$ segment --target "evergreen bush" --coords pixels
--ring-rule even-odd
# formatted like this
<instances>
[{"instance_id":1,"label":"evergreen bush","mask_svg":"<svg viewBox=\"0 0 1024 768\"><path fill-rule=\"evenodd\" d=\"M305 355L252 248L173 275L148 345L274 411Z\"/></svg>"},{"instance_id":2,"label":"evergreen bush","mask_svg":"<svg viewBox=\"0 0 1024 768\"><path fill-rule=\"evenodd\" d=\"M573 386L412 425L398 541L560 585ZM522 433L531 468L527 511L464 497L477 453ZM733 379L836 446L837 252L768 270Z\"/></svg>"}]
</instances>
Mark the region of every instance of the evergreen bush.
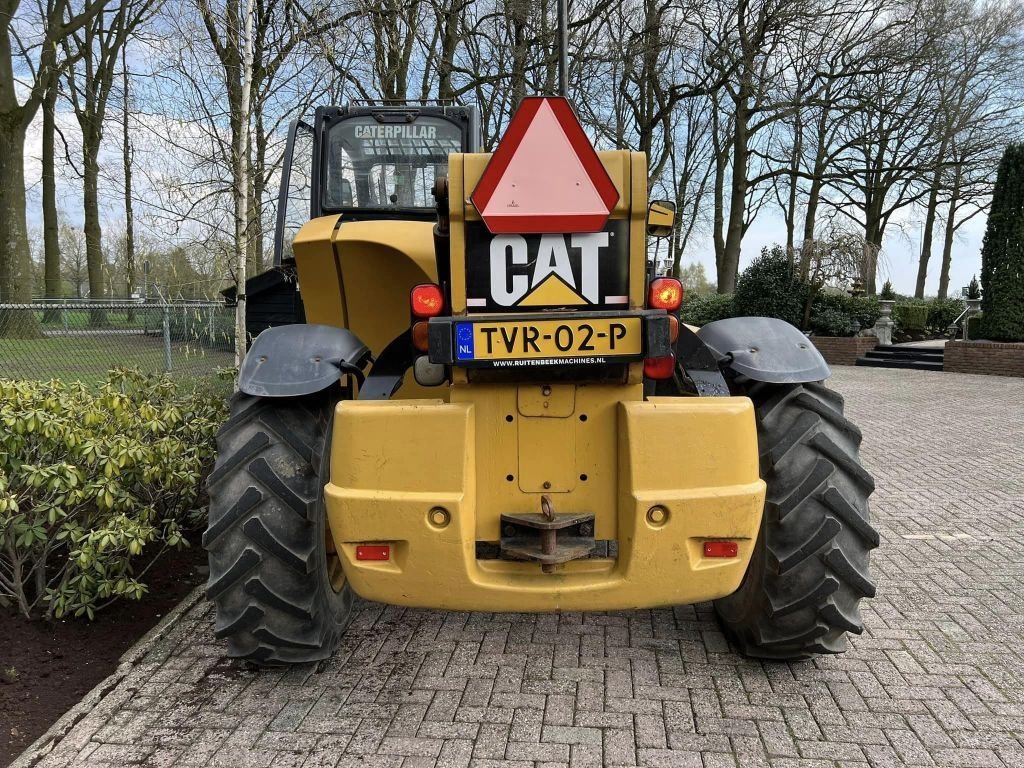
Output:
<instances>
[{"instance_id":1,"label":"evergreen bush","mask_svg":"<svg viewBox=\"0 0 1024 768\"><path fill-rule=\"evenodd\" d=\"M987 339L1011 342L1024 340L1024 144L1009 144L999 166L982 249L981 283L983 291L981 308L983 312L982 335Z\"/></svg>"},{"instance_id":2,"label":"evergreen bush","mask_svg":"<svg viewBox=\"0 0 1024 768\"><path fill-rule=\"evenodd\" d=\"M796 269L781 246L776 246L770 252L766 247L741 274L737 281L734 297L734 311L737 316L759 316L780 318L800 328L803 317L804 304L808 288L799 278Z\"/></svg>"}]
</instances>

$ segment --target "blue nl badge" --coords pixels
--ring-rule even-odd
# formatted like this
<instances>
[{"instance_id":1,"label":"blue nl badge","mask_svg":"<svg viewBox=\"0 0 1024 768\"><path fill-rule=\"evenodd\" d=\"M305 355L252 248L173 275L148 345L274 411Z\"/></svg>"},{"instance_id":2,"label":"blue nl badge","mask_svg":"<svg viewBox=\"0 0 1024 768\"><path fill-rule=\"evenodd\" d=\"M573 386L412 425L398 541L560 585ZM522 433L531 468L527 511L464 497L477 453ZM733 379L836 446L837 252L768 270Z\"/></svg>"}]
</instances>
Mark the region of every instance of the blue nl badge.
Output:
<instances>
[{"instance_id":1,"label":"blue nl badge","mask_svg":"<svg viewBox=\"0 0 1024 768\"><path fill-rule=\"evenodd\" d=\"M471 360L475 358L474 347L473 323L458 323L456 326L456 360Z\"/></svg>"}]
</instances>

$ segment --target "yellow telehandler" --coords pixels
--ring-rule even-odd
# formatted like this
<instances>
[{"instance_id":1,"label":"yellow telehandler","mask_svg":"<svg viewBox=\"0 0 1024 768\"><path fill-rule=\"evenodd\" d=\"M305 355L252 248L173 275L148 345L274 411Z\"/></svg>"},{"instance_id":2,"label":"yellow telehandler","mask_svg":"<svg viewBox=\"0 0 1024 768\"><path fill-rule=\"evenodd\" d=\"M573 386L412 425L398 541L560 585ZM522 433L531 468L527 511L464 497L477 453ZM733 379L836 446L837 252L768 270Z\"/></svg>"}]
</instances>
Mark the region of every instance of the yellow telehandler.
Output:
<instances>
[{"instance_id":1,"label":"yellow telehandler","mask_svg":"<svg viewBox=\"0 0 1024 768\"><path fill-rule=\"evenodd\" d=\"M554 96L525 98L494 154L479 153L476 111L466 107L383 103L318 109L313 126L311 216L294 237L292 250L306 322L269 328L255 339L245 359L209 486L209 596L216 604L216 632L233 656L265 664L317 661L330 656L351 618L354 596L404 606L487 612L604 611L711 602L739 652L770 660L844 651L848 634L863 631L857 604L874 593L868 554L880 541L867 512L874 481L858 462L859 430L844 417L842 397L822 384L831 371L806 335L781 320L745 316L691 328L677 319L683 292L678 280L654 274L648 242L673 230L673 205L648 199L646 158L638 152L593 150L569 101Z\"/></svg>"}]
</instances>

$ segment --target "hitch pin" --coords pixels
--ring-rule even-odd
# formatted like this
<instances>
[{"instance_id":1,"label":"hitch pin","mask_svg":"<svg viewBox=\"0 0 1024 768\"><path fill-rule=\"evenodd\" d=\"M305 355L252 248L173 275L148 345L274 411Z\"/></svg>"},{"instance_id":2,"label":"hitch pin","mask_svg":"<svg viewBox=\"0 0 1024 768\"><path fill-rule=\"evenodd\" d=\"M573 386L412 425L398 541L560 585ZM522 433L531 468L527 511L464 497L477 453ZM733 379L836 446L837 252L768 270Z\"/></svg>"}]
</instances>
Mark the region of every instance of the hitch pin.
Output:
<instances>
[{"instance_id":1,"label":"hitch pin","mask_svg":"<svg viewBox=\"0 0 1024 768\"><path fill-rule=\"evenodd\" d=\"M542 530L540 533L541 547L542 554L549 555L554 554L556 550L556 540L557 532L553 529L548 530ZM555 517L553 505L549 496L546 494L541 496L541 507L542 513L548 521L553 521ZM554 571L554 564L542 563L542 572L546 573L550 573Z\"/></svg>"}]
</instances>

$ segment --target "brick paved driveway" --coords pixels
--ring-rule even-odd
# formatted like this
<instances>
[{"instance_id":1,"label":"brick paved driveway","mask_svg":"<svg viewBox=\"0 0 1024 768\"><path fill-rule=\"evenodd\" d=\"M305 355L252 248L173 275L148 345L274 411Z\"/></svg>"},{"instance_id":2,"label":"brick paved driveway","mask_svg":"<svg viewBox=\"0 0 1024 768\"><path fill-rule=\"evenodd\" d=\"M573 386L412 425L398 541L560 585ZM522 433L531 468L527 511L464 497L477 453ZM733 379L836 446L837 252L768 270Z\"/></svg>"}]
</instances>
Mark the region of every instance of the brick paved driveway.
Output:
<instances>
[{"instance_id":1,"label":"brick paved driveway","mask_svg":"<svg viewBox=\"0 0 1024 768\"><path fill-rule=\"evenodd\" d=\"M221 657L208 606L201 602L46 757L40 765L253 766L763 766L937 765L1024 766L1024 474L1024 380L840 367L832 383L847 396L848 410L865 431L863 459L879 480L872 507L883 541L874 561L879 595L864 611L867 632L842 656L789 664L761 664L732 654L707 605L630 613L545 616L440 613L363 604L340 652L321 668L255 672L238 668Z\"/></svg>"}]
</instances>

